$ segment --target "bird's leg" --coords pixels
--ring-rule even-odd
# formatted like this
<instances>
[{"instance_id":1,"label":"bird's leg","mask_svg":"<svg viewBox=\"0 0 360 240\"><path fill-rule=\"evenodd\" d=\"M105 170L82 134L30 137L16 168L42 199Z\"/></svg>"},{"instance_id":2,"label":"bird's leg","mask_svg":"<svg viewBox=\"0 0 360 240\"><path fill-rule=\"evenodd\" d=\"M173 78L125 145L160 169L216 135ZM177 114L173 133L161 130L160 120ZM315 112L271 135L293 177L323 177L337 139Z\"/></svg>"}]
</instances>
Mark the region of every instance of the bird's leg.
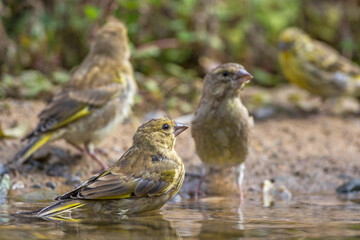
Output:
<instances>
[{"instance_id":1,"label":"bird's leg","mask_svg":"<svg viewBox=\"0 0 360 240\"><path fill-rule=\"evenodd\" d=\"M83 148L80 146L74 143L68 141L66 142L72 146L82 154L80 155L84 155L88 153L87 152L85 148Z\"/></svg>"},{"instance_id":2,"label":"bird's leg","mask_svg":"<svg viewBox=\"0 0 360 240\"><path fill-rule=\"evenodd\" d=\"M243 196L242 185L240 185L238 186L239 194L239 200L240 204L239 204L240 206L243 201Z\"/></svg>"},{"instance_id":3,"label":"bird's leg","mask_svg":"<svg viewBox=\"0 0 360 240\"><path fill-rule=\"evenodd\" d=\"M240 206L243 201L243 191L242 186L244 177L244 173L245 165L243 162L242 164L240 164L237 170L238 172L238 184L239 196Z\"/></svg>"},{"instance_id":4,"label":"bird's leg","mask_svg":"<svg viewBox=\"0 0 360 240\"><path fill-rule=\"evenodd\" d=\"M103 148L95 148L94 152L98 154L100 154L104 156L108 156L108 151Z\"/></svg>"},{"instance_id":5,"label":"bird's leg","mask_svg":"<svg viewBox=\"0 0 360 240\"><path fill-rule=\"evenodd\" d=\"M204 194L201 190L201 186L203 182L207 176L206 177L206 173L203 175L202 175L200 179L194 194L194 198L197 199L199 198L199 195L203 196Z\"/></svg>"},{"instance_id":6,"label":"bird's leg","mask_svg":"<svg viewBox=\"0 0 360 240\"><path fill-rule=\"evenodd\" d=\"M109 167L96 155L96 154L94 150L94 149L93 145L87 144L85 144L85 147L86 151L92 159L93 159L100 165L101 169L98 171L94 171L97 172L104 170Z\"/></svg>"}]
</instances>

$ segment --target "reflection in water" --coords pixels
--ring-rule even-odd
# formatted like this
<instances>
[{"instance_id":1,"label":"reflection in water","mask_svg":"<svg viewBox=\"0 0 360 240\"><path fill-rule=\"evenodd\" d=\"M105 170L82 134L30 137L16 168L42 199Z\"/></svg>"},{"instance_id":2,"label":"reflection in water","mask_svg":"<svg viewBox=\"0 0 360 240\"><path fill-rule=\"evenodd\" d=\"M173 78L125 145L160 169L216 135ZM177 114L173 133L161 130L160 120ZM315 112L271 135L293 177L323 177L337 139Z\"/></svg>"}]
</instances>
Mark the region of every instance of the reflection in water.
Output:
<instances>
[{"instance_id":1,"label":"reflection in water","mask_svg":"<svg viewBox=\"0 0 360 240\"><path fill-rule=\"evenodd\" d=\"M302 199L297 199L290 203L275 205L271 207L263 207L261 202L247 201L239 209L237 198L232 199L218 198L206 198L198 201L190 200L184 200L177 203L169 203L159 213L155 212L129 216L113 216L97 214L95 215L88 212L80 211L73 215L65 216L61 219L42 219L21 217L12 213L29 209L27 204L16 202L3 202L0 206L0 233L1 239L97 239L200 239L241 239L245 238L256 239L263 237L275 239L298 238L306 238L317 239L341 237L355 238L360 235L360 205L352 202L343 202L331 197L310 197Z\"/></svg>"},{"instance_id":2,"label":"reflection in water","mask_svg":"<svg viewBox=\"0 0 360 240\"><path fill-rule=\"evenodd\" d=\"M130 216L123 216L117 215L113 216L80 212L75 216L47 218L45 219L29 217L25 217L17 215L11 215L11 219L6 225L0 226L0 230L1 236L8 236L4 239L17 239L21 238L28 239L51 239L55 237L70 239L74 238L81 239L117 239L121 238L130 239L180 239L176 229L171 227L171 223L163 218L161 214L155 212Z\"/></svg>"},{"instance_id":3,"label":"reflection in water","mask_svg":"<svg viewBox=\"0 0 360 240\"><path fill-rule=\"evenodd\" d=\"M176 227L181 236L196 236L201 239L209 237L209 238L220 239L238 238L244 236L243 216L239 205L238 198L231 199L219 198L204 198L197 201L182 202L180 207L182 208L181 215L177 214L172 210L163 211L164 217L172 222L178 222Z\"/></svg>"}]
</instances>

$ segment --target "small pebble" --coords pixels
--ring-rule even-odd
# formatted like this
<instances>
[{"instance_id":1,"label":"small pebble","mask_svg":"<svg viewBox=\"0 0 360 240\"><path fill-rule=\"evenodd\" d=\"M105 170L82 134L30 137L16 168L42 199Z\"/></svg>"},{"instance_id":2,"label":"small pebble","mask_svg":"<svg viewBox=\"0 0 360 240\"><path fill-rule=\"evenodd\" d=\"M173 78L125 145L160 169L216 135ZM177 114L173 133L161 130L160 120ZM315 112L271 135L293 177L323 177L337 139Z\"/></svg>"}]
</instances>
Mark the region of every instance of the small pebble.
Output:
<instances>
[{"instance_id":1,"label":"small pebble","mask_svg":"<svg viewBox=\"0 0 360 240\"><path fill-rule=\"evenodd\" d=\"M356 192L360 192L360 179L353 179L343 184L336 189L336 192L339 194L346 194Z\"/></svg>"},{"instance_id":2,"label":"small pebble","mask_svg":"<svg viewBox=\"0 0 360 240\"><path fill-rule=\"evenodd\" d=\"M78 176L70 176L65 182L66 185L71 185L69 186L77 187L81 185L82 181L82 179Z\"/></svg>"},{"instance_id":3,"label":"small pebble","mask_svg":"<svg viewBox=\"0 0 360 240\"><path fill-rule=\"evenodd\" d=\"M34 184L30 187L32 188L37 189L39 189L43 187L39 184Z\"/></svg>"},{"instance_id":4,"label":"small pebble","mask_svg":"<svg viewBox=\"0 0 360 240\"><path fill-rule=\"evenodd\" d=\"M69 175L70 171L70 170L69 166L65 165L61 163L54 163L56 164L51 164L46 170L46 174L49 176L59 176L63 177Z\"/></svg>"},{"instance_id":5,"label":"small pebble","mask_svg":"<svg viewBox=\"0 0 360 240\"><path fill-rule=\"evenodd\" d=\"M275 115L276 113L276 109L273 107L262 107L264 108L260 108L256 110L253 114L254 118L258 120L263 119L269 118Z\"/></svg>"},{"instance_id":6,"label":"small pebble","mask_svg":"<svg viewBox=\"0 0 360 240\"><path fill-rule=\"evenodd\" d=\"M18 181L13 184L11 189L13 190L22 189L25 187L24 183L22 181Z\"/></svg>"},{"instance_id":7,"label":"small pebble","mask_svg":"<svg viewBox=\"0 0 360 240\"><path fill-rule=\"evenodd\" d=\"M44 168L44 163L42 163L31 158L30 159L25 165L24 163L23 171L26 173L32 172L36 170L43 170Z\"/></svg>"},{"instance_id":8,"label":"small pebble","mask_svg":"<svg viewBox=\"0 0 360 240\"><path fill-rule=\"evenodd\" d=\"M56 188L56 183L53 182L53 181L50 181L46 182L45 186L53 190Z\"/></svg>"},{"instance_id":9,"label":"small pebble","mask_svg":"<svg viewBox=\"0 0 360 240\"><path fill-rule=\"evenodd\" d=\"M263 205L264 207L268 207L272 206L275 202L280 201L290 201L292 197L292 193L284 186L282 185L276 184L274 180L264 180L262 184L263 200Z\"/></svg>"}]
</instances>

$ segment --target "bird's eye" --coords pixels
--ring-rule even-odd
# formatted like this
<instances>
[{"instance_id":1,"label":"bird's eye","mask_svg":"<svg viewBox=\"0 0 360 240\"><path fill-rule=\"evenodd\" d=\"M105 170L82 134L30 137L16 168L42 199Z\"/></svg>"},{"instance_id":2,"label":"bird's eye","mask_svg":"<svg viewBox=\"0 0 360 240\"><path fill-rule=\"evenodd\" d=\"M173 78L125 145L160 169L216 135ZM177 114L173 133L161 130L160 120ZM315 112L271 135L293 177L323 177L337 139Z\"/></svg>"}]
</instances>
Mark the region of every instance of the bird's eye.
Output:
<instances>
[{"instance_id":1,"label":"bird's eye","mask_svg":"<svg viewBox=\"0 0 360 240\"><path fill-rule=\"evenodd\" d=\"M222 72L222 76L226 77L227 76L229 75L229 72L225 70L225 71Z\"/></svg>"},{"instance_id":2,"label":"bird's eye","mask_svg":"<svg viewBox=\"0 0 360 240\"><path fill-rule=\"evenodd\" d=\"M162 129L166 130L169 129L169 125L167 124L163 124L162 127Z\"/></svg>"}]
</instances>

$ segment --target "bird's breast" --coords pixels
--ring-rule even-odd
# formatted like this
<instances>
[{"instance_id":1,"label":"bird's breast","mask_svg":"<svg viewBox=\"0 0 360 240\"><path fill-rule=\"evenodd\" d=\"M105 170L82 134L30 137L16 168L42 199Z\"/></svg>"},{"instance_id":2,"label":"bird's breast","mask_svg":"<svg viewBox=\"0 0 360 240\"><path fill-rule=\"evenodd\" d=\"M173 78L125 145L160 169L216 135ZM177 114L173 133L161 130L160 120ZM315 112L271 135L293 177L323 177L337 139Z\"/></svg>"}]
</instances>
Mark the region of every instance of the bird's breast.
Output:
<instances>
[{"instance_id":1,"label":"bird's breast","mask_svg":"<svg viewBox=\"0 0 360 240\"><path fill-rule=\"evenodd\" d=\"M194 121L192 132L196 145L196 150L202 161L210 165L227 165L231 166L240 164L244 161L247 155L250 138L250 133L251 127L250 120L247 109L242 104L239 98L234 98L224 102L216 109L204 115L199 114Z\"/></svg>"}]
</instances>

